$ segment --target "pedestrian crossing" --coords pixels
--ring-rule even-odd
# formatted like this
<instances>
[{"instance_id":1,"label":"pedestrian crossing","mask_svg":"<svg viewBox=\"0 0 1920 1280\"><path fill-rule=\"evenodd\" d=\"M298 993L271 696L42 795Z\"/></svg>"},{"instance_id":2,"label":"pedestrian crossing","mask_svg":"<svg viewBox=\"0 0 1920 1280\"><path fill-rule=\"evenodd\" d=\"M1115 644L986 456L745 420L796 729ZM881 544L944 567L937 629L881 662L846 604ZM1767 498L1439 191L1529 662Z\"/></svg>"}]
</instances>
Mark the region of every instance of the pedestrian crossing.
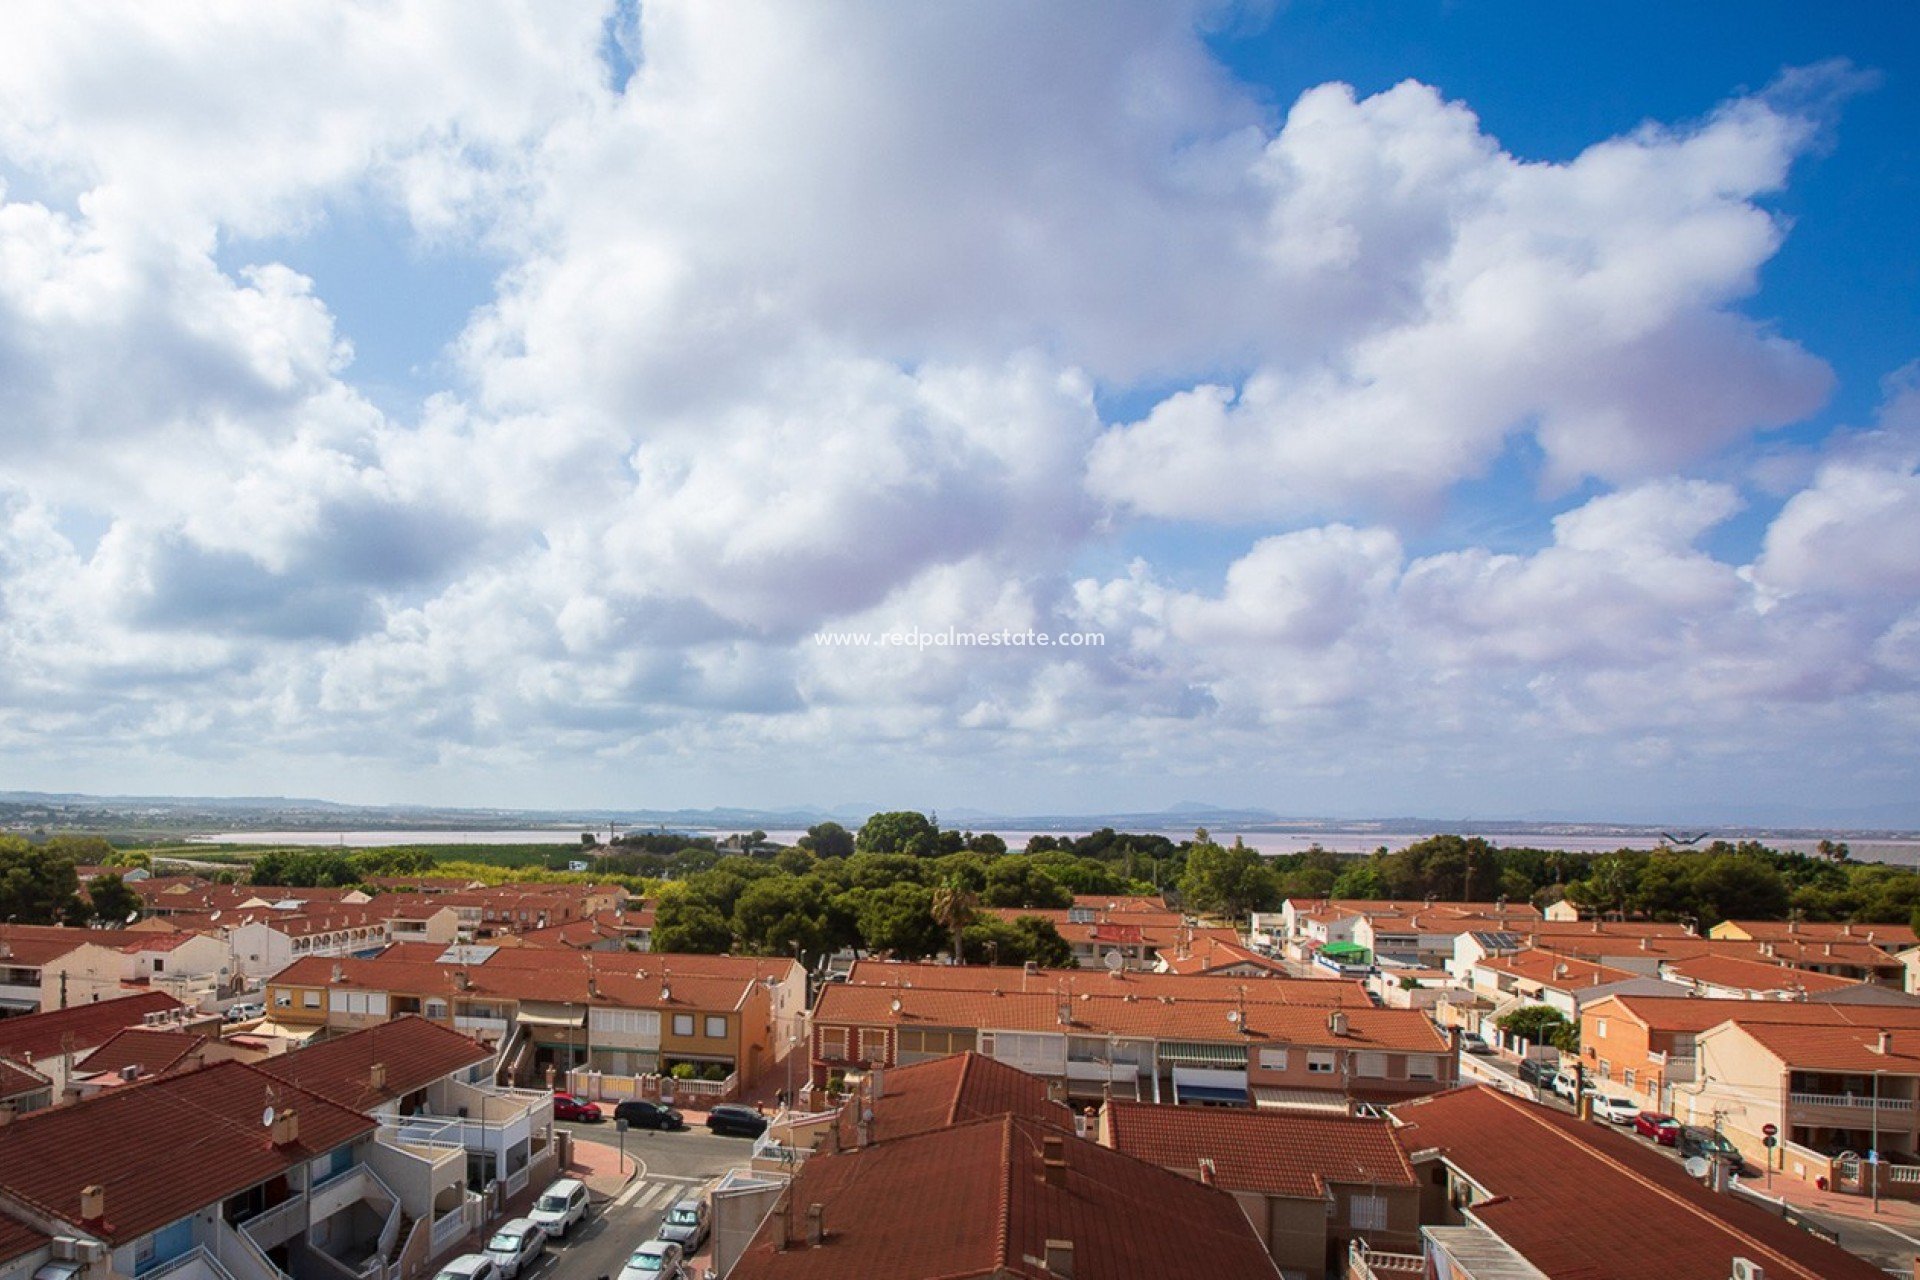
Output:
<instances>
[{"instance_id":1,"label":"pedestrian crossing","mask_svg":"<svg viewBox=\"0 0 1920 1280\"><path fill-rule=\"evenodd\" d=\"M710 1179L698 1177L682 1177L670 1175L657 1175L637 1179L613 1201L615 1207L635 1209L648 1212L663 1210L676 1200L705 1185Z\"/></svg>"}]
</instances>

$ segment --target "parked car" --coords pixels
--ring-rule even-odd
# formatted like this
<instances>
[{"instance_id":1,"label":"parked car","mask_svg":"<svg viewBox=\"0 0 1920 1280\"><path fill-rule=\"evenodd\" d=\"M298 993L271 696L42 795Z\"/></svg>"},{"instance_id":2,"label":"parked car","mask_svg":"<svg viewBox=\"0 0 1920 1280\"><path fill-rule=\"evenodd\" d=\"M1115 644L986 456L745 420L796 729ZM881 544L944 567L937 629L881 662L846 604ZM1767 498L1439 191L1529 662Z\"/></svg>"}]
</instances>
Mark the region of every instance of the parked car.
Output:
<instances>
[{"instance_id":1,"label":"parked car","mask_svg":"<svg viewBox=\"0 0 1920 1280\"><path fill-rule=\"evenodd\" d=\"M1745 1173L1747 1166L1738 1149L1723 1136L1710 1129L1693 1126L1682 1126L1676 1144L1679 1153L1684 1157L1698 1156L1725 1159L1733 1168L1736 1173Z\"/></svg>"},{"instance_id":2,"label":"parked car","mask_svg":"<svg viewBox=\"0 0 1920 1280\"><path fill-rule=\"evenodd\" d=\"M584 1219L589 1203L588 1191L583 1182L575 1179L560 1179L548 1186L537 1199L528 1216L552 1238L564 1237L573 1225Z\"/></svg>"},{"instance_id":3,"label":"parked car","mask_svg":"<svg viewBox=\"0 0 1920 1280\"><path fill-rule=\"evenodd\" d=\"M1564 1071L1552 1077L1550 1088L1552 1092L1570 1103L1577 1101L1579 1087L1578 1078L1574 1073Z\"/></svg>"},{"instance_id":4,"label":"parked car","mask_svg":"<svg viewBox=\"0 0 1920 1280\"><path fill-rule=\"evenodd\" d=\"M603 1114L597 1103L580 1099L568 1093L558 1092L553 1095L553 1105L555 1118L561 1120L597 1123L603 1119Z\"/></svg>"},{"instance_id":5,"label":"parked car","mask_svg":"<svg viewBox=\"0 0 1920 1280\"><path fill-rule=\"evenodd\" d=\"M686 1128L686 1123L683 1114L672 1108L656 1102L640 1099L631 1099L617 1103L614 1113L616 1120L624 1120L633 1128L668 1130L680 1130Z\"/></svg>"},{"instance_id":6,"label":"parked car","mask_svg":"<svg viewBox=\"0 0 1920 1280\"><path fill-rule=\"evenodd\" d=\"M539 1254L546 1246L547 1233L531 1219L522 1217L513 1219L499 1227L489 1239L485 1249L486 1256L498 1267L502 1280L514 1280Z\"/></svg>"},{"instance_id":7,"label":"parked car","mask_svg":"<svg viewBox=\"0 0 1920 1280\"><path fill-rule=\"evenodd\" d=\"M446 1264L436 1275L434 1280L500 1280L499 1270L492 1260L484 1254L471 1253L459 1256Z\"/></svg>"},{"instance_id":8,"label":"parked car","mask_svg":"<svg viewBox=\"0 0 1920 1280\"><path fill-rule=\"evenodd\" d=\"M752 1108L743 1105L722 1103L714 1106L709 1112L706 1124L710 1131L717 1135L731 1134L736 1136L757 1137L767 1129L769 1120Z\"/></svg>"},{"instance_id":9,"label":"parked car","mask_svg":"<svg viewBox=\"0 0 1920 1280\"><path fill-rule=\"evenodd\" d=\"M264 1005L259 1003L240 1003L231 1006L225 1011L224 1020L230 1023L246 1021L263 1018L266 1012Z\"/></svg>"},{"instance_id":10,"label":"parked car","mask_svg":"<svg viewBox=\"0 0 1920 1280\"><path fill-rule=\"evenodd\" d=\"M1637 1103L1626 1097L1605 1095L1596 1093L1592 1099L1592 1113L1596 1118L1620 1125L1632 1124L1639 1111Z\"/></svg>"},{"instance_id":11,"label":"parked car","mask_svg":"<svg viewBox=\"0 0 1920 1280\"><path fill-rule=\"evenodd\" d=\"M1545 1088L1549 1087L1558 1071L1557 1061L1539 1058L1525 1058L1519 1063L1518 1076L1522 1082Z\"/></svg>"},{"instance_id":12,"label":"parked car","mask_svg":"<svg viewBox=\"0 0 1920 1280\"><path fill-rule=\"evenodd\" d=\"M1492 1054L1494 1050L1482 1037L1474 1033L1463 1033L1460 1039L1460 1047L1466 1054L1483 1056Z\"/></svg>"},{"instance_id":13,"label":"parked car","mask_svg":"<svg viewBox=\"0 0 1920 1280\"><path fill-rule=\"evenodd\" d=\"M1665 1146L1676 1146L1682 1125L1675 1117L1664 1113L1641 1111L1633 1118L1633 1126L1637 1134L1653 1139L1657 1144Z\"/></svg>"},{"instance_id":14,"label":"parked car","mask_svg":"<svg viewBox=\"0 0 1920 1280\"><path fill-rule=\"evenodd\" d=\"M618 1280L684 1280L684 1252L680 1245L670 1241L654 1240L640 1245L630 1256L619 1274Z\"/></svg>"},{"instance_id":15,"label":"parked car","mask_svg":"<svg viewBox=\"0 0 1920 1280\"><path fill-rule=\"evenodd\" d=\"M677 1244L689 1255L697 1251L706 1238L710 1228L708 1203L704 1198L696 1196L675 1202L667 1212L657 1233L659 1239Z\"/></svg>"}]
</instances>

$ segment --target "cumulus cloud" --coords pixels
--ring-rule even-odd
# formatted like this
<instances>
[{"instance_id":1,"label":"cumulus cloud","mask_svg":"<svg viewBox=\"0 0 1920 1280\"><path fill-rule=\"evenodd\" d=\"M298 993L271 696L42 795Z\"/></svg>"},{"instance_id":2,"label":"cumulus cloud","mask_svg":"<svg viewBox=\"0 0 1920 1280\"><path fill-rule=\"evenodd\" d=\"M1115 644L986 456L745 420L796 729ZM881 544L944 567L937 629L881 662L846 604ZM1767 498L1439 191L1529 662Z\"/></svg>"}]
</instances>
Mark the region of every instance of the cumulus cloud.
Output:
<instances>
[{"instance_id":1,"label":"cumulus cloud","mask_svg":"<svg viewBox=\"0 0 1920 1280\"><path fill-rule=\"evenodd\" d=\"M1897 397L1874 432L1777 472L1784 502L1751 564L1709 549L1755 494L1692 474L1823 403L1832 374L1751 301L1788 228L1764 204L1821 136L1845 71L1818 68L1689 123L1650 125L1553 164L1507 152L1465 105L1413 82L1365 98L1336 83L1305 92L1278 119L1215 59L1198 29L1212 4L823 6L651 1L618 37L637 65L628 80L606 66L606 5L242 4L206 1L187 14L132 5L19 4L0 19L0 402L0 752L33 759L56 734L75 769L135 755L328 761L332 776L551 774L580 760L609 780L751 758L760 776L888 777L993 758L1008 772L1144 778L1437 767L1448 751L1406 735L1411 718L1525 764L1541 743L1669 760L1686 722L1731 738L1766 714L1868 706L1892 726L1913 694L1920 495ZM495 290L449 348L446 385L405 415L364 389L323 287L260 247L312 234L342 207L376 208L418 244L450 245L502 263ZM1523 436L1543 461L1536 523L1586 485L1540 546L1431 548L1421 520ZM821 647L814 631L1098 630L1099 648L995 650ZM1217 525L1192 553L1164 521Z\"/></svg>"}]
</instances>

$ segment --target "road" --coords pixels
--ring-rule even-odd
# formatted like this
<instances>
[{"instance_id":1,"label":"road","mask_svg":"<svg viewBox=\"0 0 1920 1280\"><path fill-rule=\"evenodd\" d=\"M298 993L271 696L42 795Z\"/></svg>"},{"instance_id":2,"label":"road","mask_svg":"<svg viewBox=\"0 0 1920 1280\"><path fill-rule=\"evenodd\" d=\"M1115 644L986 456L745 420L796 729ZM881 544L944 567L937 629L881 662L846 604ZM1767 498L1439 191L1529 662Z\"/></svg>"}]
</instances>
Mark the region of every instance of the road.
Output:
<instances>
[{"instance_id":1,"label":"road","mask_svg":"<svg viewBox=\"0 0 1920 1280\"><path fill-rule=\"evenodd\" d=\"M625 1152L638 1169L635 1178L613 1199L594 1203L585 1221L575 1226L564 1240L554 1242L520 1280L598 1280L602 1277L617 1277L628 1256L638 1245L655 1237L666 1211L678 1199L692 1195L728 1169L744 1164L751 1146L750 1139L714 1136L700 1128L674 1133L632 1130L625 1135ZM566 1123L559 1126L572 1132L576 1142L618 1147L619 1135L611 1124L589 1126Z\"/></svg>"}]
</instances>

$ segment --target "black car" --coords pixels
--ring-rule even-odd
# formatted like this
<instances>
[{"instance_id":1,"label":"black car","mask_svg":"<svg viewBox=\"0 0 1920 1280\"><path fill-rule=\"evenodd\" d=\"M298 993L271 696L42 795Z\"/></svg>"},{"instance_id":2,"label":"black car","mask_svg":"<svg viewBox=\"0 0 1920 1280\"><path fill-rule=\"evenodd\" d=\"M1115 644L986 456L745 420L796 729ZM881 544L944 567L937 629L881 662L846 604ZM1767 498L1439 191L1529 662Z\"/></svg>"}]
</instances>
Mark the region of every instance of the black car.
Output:
<instances>
[{"instance_id":1,"label":"black car","mask_svg":"<svg viewBox=\"0 0 1920 1280\"><path fill-rule=\"evenodd\" d=\"M725 1134L748 1137L757 1137L768 1128L768 1119L751 1108L736 1104L717 1104L710 1111L706 1123L710 1131L716 1135Z\"/></svg>"},{"instance_id":2,"label":"black car","mask_svg":"<svg viewBox=\"0 0 1920 1280\"><path fill-rule=\"evenodd\" d=\"M686 1127L684 1116L678 1111L653 1101L635 1099L621 1102L614 1109L615 1121L624 1121L632 1128L663 1130L680 1130Z\"/></svg>"},{"instance_id":3,"label":"black car","mask_svg":"<svg viewBox=\"0 0 1920 1280\"><path fill-rule=\"evenodd\" d=\"M1708 1158L1719 1157L1725 1159L1736 1173L1745 1174L1747 1166L1739 1150L1723 1136L1710 1129L1693 1126L1682 1126L1676 1144L1677 1149L1683 1158L1698 1156Z\"/></svg>"},{"instance_id":4,"label":"black car","mask_svg":"<svg viewBox=\"0 0 1920 1280\"><path fill-rule=\"evenodd\" d=\"M1525 1058L1519 1064L1517 1073L1520 1081L1542 1088L1548 1088L1558 1073L1558 1063L1543 1059Z\"/></svg>"}]
</instances>

